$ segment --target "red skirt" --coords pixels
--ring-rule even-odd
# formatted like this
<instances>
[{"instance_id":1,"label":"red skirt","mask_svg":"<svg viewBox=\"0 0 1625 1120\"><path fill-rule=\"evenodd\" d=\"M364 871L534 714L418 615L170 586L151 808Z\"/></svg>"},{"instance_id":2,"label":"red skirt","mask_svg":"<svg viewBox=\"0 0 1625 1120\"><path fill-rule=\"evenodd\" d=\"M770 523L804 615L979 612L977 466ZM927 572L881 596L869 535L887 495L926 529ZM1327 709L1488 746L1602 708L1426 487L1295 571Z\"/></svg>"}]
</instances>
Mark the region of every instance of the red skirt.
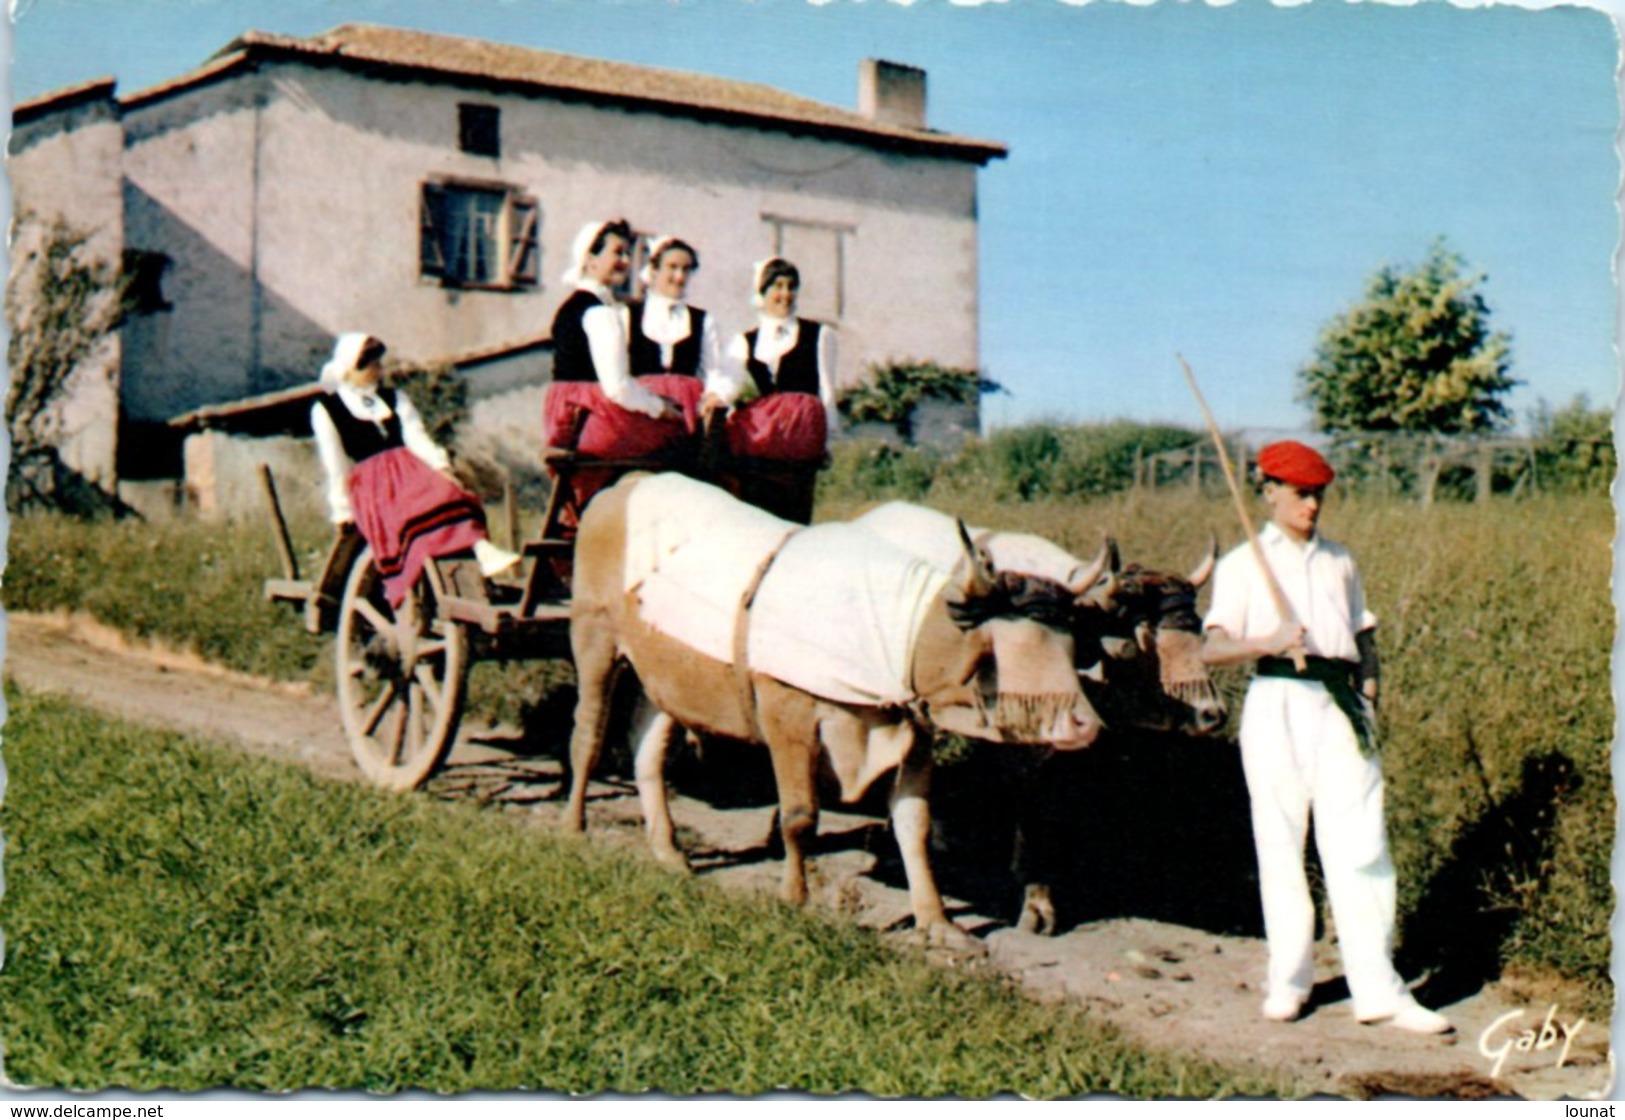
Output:
<instances>
[{"instance_id":1,"label":"red skirt","mask_svg":"<svg viewBox=\"0 0 1625 1120\"><path fill-rule=\"evenodd\" d=\"M697 410L703 387L697 378L672 373L637 377L638 384L682 408L682 418L657 419L620 407L607 399L597 382L556 382L549 386L544 405L544 434L547 446L577 451L581 455L599 458L641 458L654 456L678 448L697 432Z\"/></svg>"},{"instance_id":2,"label":"red skirt","mask_svg":"<svg viewBox=\"0 0 1625 1120\"><path fill-rule=\"evenodd\" d=\"M814 394L787 392L762 397L734 410L728 419L726 429L729 452L734 457L804 463L818 461L824 457L827 441L827 416L821 399Z\"/></svg>"},{"instance_id":3,"label":"red skirt","mask_svg":"<svg viewBox=\"0 0 1625 1120\"><path fill-rule=\"evenodd\" d=\"M402 446L370 457L355 466L349 477L348 487L358 530L372 549L373 561L382 576L386 597L392 608L399 609L428 559L467 551L487 536L483 509L478 499Z\"/></svg>"},{"instance_id":4,"label":"red skirt","mask_svg":"<svg viewBox=\"0 0 1625 1120\"><path fill-rule=\"evenodd\" d=\"M656 458L679 451L693 440L698 429L698 405L704 387L699 379L686 375L660 374L637 377L638 384L681 408L681 418L656 419L622 407L608 400L597 382L555 382L549 386L544 403L544 436L547 446L571 450L587 458L626 459ZM591 497L615 480L616 471L576 467L562 482L568 489L560 512L561 528L571 530Z\"/></svg>"}]
</instances>

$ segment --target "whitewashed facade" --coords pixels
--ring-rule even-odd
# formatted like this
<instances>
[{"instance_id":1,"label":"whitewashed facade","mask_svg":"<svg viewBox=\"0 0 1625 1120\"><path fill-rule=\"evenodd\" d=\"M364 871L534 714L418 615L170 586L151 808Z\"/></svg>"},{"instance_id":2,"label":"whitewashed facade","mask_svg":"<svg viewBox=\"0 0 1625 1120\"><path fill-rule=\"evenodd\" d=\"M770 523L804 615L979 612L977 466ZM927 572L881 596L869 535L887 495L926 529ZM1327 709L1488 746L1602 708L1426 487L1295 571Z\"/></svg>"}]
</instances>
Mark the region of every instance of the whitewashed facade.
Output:
<instances>
[{"instance_id":1,"label":"whitewashed facade","mask_svg":"<svg viewBox=\"0 0 1625 1120\"><path fill-rule=\"evenodd\" d=\"M977 171L1004 148L924 128L924 73L889 64L864 64L858 112L829 107L758 86L414 32L349 24L308 40L248 33L194 73L118 100L113 118L122 131L122 163L93 185L103 195L118 181L123 243L160 271L161 307L132 317L121 340L122 404L127 422L155 424L204 405L251 396L312 378L339 331L364 329L385 339L396 356L422 361L543 338L566 290L560 280L574 233L586 221L624 215L641 233L678 233L698 247L702 266L691 287L692 301L713 311L726 335L750 325L749 284L752 262L775 251L796 261L803 271L802 312L839 328L841 381L852 384L873 362L914 357L963 366L978 365ZM20 191L57 173L14 142L13 173ZM514 392L512 369L486 393L477 368L469 375L475 398ZM531 384L546 378L546 352L531 351Z\"/></svg>"}]
</instances>

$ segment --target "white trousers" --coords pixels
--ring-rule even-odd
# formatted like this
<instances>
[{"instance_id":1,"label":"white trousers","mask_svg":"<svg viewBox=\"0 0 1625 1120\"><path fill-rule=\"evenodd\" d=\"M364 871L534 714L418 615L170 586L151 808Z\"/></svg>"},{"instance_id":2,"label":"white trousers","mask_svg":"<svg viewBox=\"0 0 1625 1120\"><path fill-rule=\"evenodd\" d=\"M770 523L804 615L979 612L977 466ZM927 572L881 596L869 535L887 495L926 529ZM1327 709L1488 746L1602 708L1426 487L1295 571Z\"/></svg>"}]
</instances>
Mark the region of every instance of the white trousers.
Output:
<instances>
[{"instance_id":1,"label":"white trousers","mask_svg":"<svg viewBox=\"0 0 1625 1120\"><path fill-rule=\"evenodd\" d=\"M1268 993L1307 996L1312 986L1314 909L1304 864L1308 821L1313 812L1316 846L1324 872L1341 956L1357 1020L1391 1016L1411 999L1390 961L1396 914L1395 875L1386 844L1381 769L1376 757L1362 757L1350 723L1321 683L1257 676L1248 691L1239 732L1248 787L1269 956Z\"/></svg>"}]
</instances>

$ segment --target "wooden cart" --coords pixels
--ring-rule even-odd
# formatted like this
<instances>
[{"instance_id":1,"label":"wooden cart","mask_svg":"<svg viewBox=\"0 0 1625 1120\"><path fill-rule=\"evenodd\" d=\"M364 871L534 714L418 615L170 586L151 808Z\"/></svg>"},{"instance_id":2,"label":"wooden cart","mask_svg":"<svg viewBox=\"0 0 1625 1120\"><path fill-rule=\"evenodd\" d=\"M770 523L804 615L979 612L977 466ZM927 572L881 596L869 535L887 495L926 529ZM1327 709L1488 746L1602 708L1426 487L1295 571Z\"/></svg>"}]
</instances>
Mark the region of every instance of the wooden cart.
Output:
<instances>
[{"instance_id":1,"label":"wooden cart","mask_svg":"<svg viewBox=\"0 0 1625 1120\"><path fill-rule=\"evenodd\" d=\"M620 475L635 470L678 470L701 477L715 477L716 463L689 455L678 459L607 460L579 458L569 451L548 450L545 461L554 483L539 537L523 545L519 580L512 583L486 581L471 557L431 561L398 611L390 608L368 547L351 525L337 536L315 579L302 579L270 469L260 468L284 577L265 581L265 597L297 606L311 634L335 633L336 687L342 723L358 768L375 784L395 790L421 786L442 764L453 746L462 714L470 668L476 661L569 658L570 572L573 544L562 530L568 484L576 469L610 470ZM808 466L803 483L810 488L816 481L816 467Z\"/></svg>"}]
</instances>

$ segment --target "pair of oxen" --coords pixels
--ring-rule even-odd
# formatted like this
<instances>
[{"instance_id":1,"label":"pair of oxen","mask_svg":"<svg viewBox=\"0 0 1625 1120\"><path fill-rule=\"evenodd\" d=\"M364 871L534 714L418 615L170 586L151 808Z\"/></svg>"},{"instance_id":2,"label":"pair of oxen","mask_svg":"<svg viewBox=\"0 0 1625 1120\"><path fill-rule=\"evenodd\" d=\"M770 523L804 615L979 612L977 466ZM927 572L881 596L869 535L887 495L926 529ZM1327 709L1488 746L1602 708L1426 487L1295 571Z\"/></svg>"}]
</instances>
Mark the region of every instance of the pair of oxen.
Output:
<instances>
[{"instance_id":1,"label":"pair of oxen","mask_svg":"<svg viewBox=\"0 0 1625 1120\"><path fill-rule=\"evenodd\" d=\"M1212 573L1217 544L1189 576L1122 565L1110 538L1090 563L1036 536L975 530L926 507L893 502L849 522L791 527L689 479L633 474L595 498L580 522L570 632L580 691L571 745L572 784L566 825L584 831L587 779L603 748L622 668L632 667L638 686L630 720L636 785L651 847L662 864L688 866L675 841L664 776L666 753L679 729L767 746L772 760L784 853L782 897L799 905L808 897L804 854L818 824L817 776L826 761L845 801L857 800L882 775L896 771L889 807L917 925L930 944L969 950L980 946L948 919L929 861L931 742L939 730L989 742L1066 751L1089 747L1105 725L1090 694L1118 723L1207 734L1221 726L1225 711L1203 665L1196 592ZM777 624L796 650L812 649L835 633L865 635L882 624L865 616L876 593L831 609L815 593L864 576L844 571L841 556L889 562L925 592L908 619L898 681L857 699L801 680L794 657L769 666L749 611L764 598L781 603ZM657 531L669 535L723 549L776 539L738 599L734 641L704 652L650 622L644 590L632 573ZM1019 926L1037 932L1052 932L1055 913L1044 882L1027 881Z\"/></svg>"}]
</instances>

